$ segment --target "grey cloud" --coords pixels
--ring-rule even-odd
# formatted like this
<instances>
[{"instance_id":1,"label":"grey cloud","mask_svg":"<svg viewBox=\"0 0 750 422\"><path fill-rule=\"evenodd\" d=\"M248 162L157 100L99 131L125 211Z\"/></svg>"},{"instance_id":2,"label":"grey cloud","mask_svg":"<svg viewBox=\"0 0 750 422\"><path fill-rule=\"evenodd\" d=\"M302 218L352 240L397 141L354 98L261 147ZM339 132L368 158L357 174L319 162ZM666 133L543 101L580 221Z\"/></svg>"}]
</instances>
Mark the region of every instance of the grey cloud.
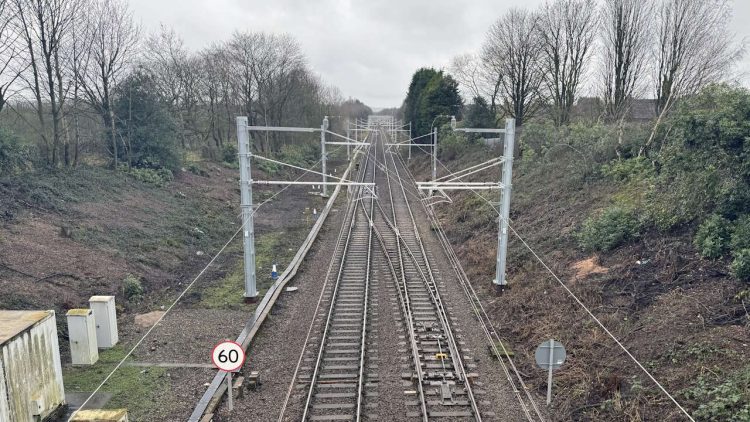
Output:
<instances>
[{"instance_id":1,"label":"grey cloud","mask_svg":"<svg viewBox=\"0 0 750 422\"><path fill-rule=\"evenodd\" d=\"M379 0L327 0L317 1L295 0L129 0L135 16L141 20L146 31L156 30L161 22L172 27L184 38L189 47L196 50L228 38L235 30L286 32L296 37L302 45L310 65L329 83L338 86L344 95L355 97L374 107L389 107L399 105L405 94L412 72L422 66L446 67L453 56L480 48L485 32L491 23L510 7L536 7L543 0L481 0L461 2L453 0ZM733 26L740 36L750 36L750 29L741 23L750 18L750 3L740 0L736 5ZM750 58L743 63L744 71L750 71Z\"/></svg>"}]
</instances>

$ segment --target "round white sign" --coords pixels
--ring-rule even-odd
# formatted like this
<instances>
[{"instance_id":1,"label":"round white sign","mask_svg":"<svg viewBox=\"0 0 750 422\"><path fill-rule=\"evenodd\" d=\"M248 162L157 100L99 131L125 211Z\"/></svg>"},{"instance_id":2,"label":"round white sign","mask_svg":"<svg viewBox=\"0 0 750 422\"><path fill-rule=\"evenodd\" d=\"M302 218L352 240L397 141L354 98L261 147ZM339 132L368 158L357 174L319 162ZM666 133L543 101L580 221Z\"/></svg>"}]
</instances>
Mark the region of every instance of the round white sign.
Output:
<instances>
[{"instance_id":1,"label":"round white sign","mask_svg":"<svg viewBox=\"0 0 750 422\"><path fill-rule=\"evenodd\" d=\"M241 368L245 360L245 354L241 346L237 342L226 340L215 346L212 352L212 360L214 365L220 370L228 372L233 372Z\"/></svg>"}]
</instances>

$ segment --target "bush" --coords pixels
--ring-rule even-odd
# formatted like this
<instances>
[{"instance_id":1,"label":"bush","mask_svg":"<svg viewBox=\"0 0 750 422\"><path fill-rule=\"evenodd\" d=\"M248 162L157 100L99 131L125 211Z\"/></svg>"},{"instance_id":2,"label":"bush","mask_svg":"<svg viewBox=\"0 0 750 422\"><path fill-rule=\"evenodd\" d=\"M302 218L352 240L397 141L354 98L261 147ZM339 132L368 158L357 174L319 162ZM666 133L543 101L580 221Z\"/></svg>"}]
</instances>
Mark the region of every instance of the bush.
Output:
<instances>
[{"instance_id":1,"label":"bush","mask_svg":"<svg viewBox=\"0 0 750 422\"><path fill-rule=\"evenodd\" d=\"M577 239L580 246L586 250L590 250L607 251L613 249L630 240L637 238L640 234L639 232L641 225L634 211L618 207L610 207L597 216L590 217L584 222L580 231L577 235Z\"/></svg>"},{"instance_id":2,"label":"bush","mask_svg":"<svg viewBox=\"0 0 750 422\"><path fill-rule=\"evenodd\" d=\"M438 157L442 160L452 160L456 158L458 154L466 150L469 146L477 144L465 135L451 131L445 131L441 130L438 134Z\"/></svg>"},{"instance_id":3,"label":"bush","mask_svg":"<svg viewBox=\"0 0 750 422\"><path fill-rule=\"evenodd\" d=\"M320 150L319 146L309 143L301 143L297 144L286 144L282 145L278 152L272 153L271 157L276 160L299 167L307 168L318 162L320 158ZM270 162L265 160L255 159L253 165L259 170L263 171L269 175L277 175L284 169L288 169L288 167L275 163ZM328 154L332 153L329 149Z\"/></svg>"},{"instance_id":4,"label":"bush","mask_svg":"<svg viewBox=\"0 0 750 422\"><path fill-rule=\"evenodd\" d=\"M734 253L734 259L731 265L732 274L738 279L744 281L750 281L750 248L745 248L747 249L742 249Z\"/></svg>"},{"instance_id":5,"label":"bush","mask_svg":"<svg viewBox=\"0 0 750 422\"><path fill-rule=\"evenodd\" d=\"M705 220L699 227L694 240L694 245L698 248L700 255L706 258L715 259L721 257L726 253L730 236L730 223L721 216L714 214Z\"/></svg>"},{"instance_id":6,"label":"bush","mask_svg":"<svg viewBox=\"0 0 750 422\"><path fill-rule=\"evenodd\" d=\"M232 144L225 144L222 149L222 161L230 164L234 164L238 162L238 158L237 153L238 155L237 147Z\"/></svg>"},{"instance_id":7,"label":"bush","mask_svg":"<svg viewBox=\"0 0 750 422\"><path fill-rule=\"evenodd\" d=\"M617 181L626 182L647 179L654 176L653 166L648 161L645 157L637 157L635 158L621 160L617 160L603 165L601 171L603 175Z\"/></svg>"},{"instance_id":8,"label":"bush","mask_svg":"<svg viewBox=\"0 0 750 422\"><path fill-rule=\"evenodd\" d=\"M320 149L318 145L307 143L300 144L286 144L282 145L279 153L275 154L279 160L289 164L304 167L308 167L317 162L320 158ZM326 151L330 154L332 151Z\"/></svg>"},{"instance_id":9,"label":"bush","mask_svg":"<svg viewBox=\"0 0 750 422\"><path fill-rule=\"evenodd\" d=\"M198 165L199 164L194 163L190 163L187 168L188 171L196 175L204 177L209 177L209 174Z\"/></svg>"},{"instance_id":10,"label":"bush","mask_svg":"<svg viewBox=\"0 0 750 422\"><path fill-rule=\"evenodd\" d=\"M655 145L659 152L653 156L660 172L647 196L658 226L665 229L702 219L709 214L718 213L732 220L747 212L750 207L750 153L750 90L718 85L706 88L699 94L680 102L672 114L667 125L672 128L663 136L658 136Z\"/></svg>"},{"instance_id":11,"label":"bush","mask_svg":"<svg viewBox=\"0 0 750 422\"><path fill-rule=\"evenodd\" d=\"M0 176L6 176L28 169L28 165L30 161L30 155L28 147L21 144L20 140L15 134L0 128Z\"/></svg>"},{"instance_id":12,"label":"bush","mask_svg":"<svg viewBox=\"0 0 750 422\"><path fill-rule=\"evenodd\" d=\"M136 179L145 183L153 184L153 185L161 187L165 186L174 179L173 173L169 169L163 168L158 169L142 168L133 168L125 171Z\"/></svg>"},{"instance_id":13,"label":"bush","mask_svg":"<svg viewBox=\"0 0 750 422\"><path fill-rule=\"evenodd\" d=\"M736 221L732 233L730 243L730 249L734 252L744 249L750 248L750 215L745 215Z\"/></svg>"},{"instance_id":14,"label":"bush","mask_svg":"<svg viewBox=\"0 0 750 422\"><path fill-rule=\"evenodd\" d=\"M123 279L122 284L123 294L128 301L138 301L144 293L144 290L140 280L136 277L131 274L129 274Z\"/></svg>"}]
</instances>

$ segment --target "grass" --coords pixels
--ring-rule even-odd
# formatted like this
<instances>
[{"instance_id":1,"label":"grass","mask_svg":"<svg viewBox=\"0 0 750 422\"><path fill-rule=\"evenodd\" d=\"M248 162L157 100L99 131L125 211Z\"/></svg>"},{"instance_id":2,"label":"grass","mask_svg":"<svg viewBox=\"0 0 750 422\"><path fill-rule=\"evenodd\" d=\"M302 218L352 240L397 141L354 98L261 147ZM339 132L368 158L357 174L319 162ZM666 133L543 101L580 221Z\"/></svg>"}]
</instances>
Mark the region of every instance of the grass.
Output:
<instances>
[{"instance_id":1,"label":"grass","mask_svg":"<svg viewBox=\"0 0 750 422\"><path fill-rule=\"evenodd\" d=\"M256 281L260 296L264 295L273 282L270 276L273 263L277 264L278 273L281 274L296 253L298 246L307 233L306 229L301 226L286 232L273 232L261 235L256 237ZM225 277L215 282L201 293L200 305L207 308L216 309L247 309L246 305L242 304L244 296L244 265L241 260Z\"/></svg>"},{"instance_id":2,"label":"grass","mask_svg":"<svg viewBox=\"0 0 750 422\"><path fill-rule=\"evenodd\" d=\"M30 207L57 212L63 212L69 210L69 204L87 201L118 201L124 189L133 182L124 177L119 177L110 170L97 167L82 166L75 169L62 169L53 171L45 170L25 173L21 175L0 179L0 195L12 199L0 202L0 215L7 219L12 219L23 208Z\"/></svg>"},{"instance_id":3,"label":"grass","mask_svg":"<svg viewBox=\"0 0 750 422\"><path fill-rule=\"evenodd\" d=\"M113 395L105 407L110 409L121 408L128 408L130 420L147 420L149 414L166 403L170 394L170 383L166 375L166 368L152 367L146 368L130 366L126 364L117 370L100 391ZM125 356L127 352L121 344L110 349L100 351L99 360L96 364L89 366L67 366L63 368L63 376L66 391L79 392L92 392Z\"/></svg>"}]
</instances>

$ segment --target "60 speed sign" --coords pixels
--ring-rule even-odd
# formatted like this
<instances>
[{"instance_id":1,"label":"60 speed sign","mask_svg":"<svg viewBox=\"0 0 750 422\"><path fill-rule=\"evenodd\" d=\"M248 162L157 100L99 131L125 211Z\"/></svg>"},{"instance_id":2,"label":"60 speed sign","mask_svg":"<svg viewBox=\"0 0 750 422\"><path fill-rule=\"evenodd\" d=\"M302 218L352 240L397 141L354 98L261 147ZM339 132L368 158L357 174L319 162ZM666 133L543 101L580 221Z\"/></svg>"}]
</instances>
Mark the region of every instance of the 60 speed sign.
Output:
<instances>
[{"instance_id":1,"label":"60 speed sign","mask_svg":"<svg viewBox=\"0 0 750 422\"><path fill-rule=\"evenodd\" d=\"M226 340L215 346L212 352L212 360L214 365L219 369L226 372L232 372L241 368L245 360L245 354L241 346L237 342Z\"/></svg>"}]
</instances>

